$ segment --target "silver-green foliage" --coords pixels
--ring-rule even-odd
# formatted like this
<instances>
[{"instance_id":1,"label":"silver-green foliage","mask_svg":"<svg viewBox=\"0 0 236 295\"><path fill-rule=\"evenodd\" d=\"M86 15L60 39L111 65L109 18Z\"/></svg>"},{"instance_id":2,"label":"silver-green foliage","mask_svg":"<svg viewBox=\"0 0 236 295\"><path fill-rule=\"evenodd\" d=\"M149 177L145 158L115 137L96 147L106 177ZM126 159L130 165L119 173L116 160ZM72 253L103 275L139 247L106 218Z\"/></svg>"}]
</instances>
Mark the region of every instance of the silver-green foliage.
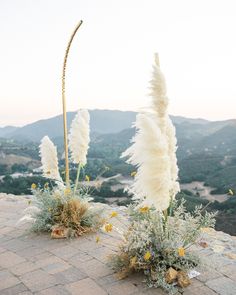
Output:
<instances>
[{"instance_id":1,"label":"silver-green foliage","mask_svg":"<svg viewBox=\"0 0 236 295\"><path fill-rule=\"evenodd\" d=\"M136 271L142 271L146 276L146 282L149 287L163 287L168 293L173 294L177 291L176 287L166 282L165 277L167 270L171 267L178 271L182 271L187 272L200 264L200 260L197 254L191 251L191 246L197 241L201 234L201 228L208 227L214 227L216 213L203 212L203 207L197 207L193 213L186 212L183 201L179 205L174 201L166 214L156 211L153 207L146 210L141 210L134 206L129 207L130 221L130 226L126 234L124 243L122 245L120 250L111 260L111 264L116 271L121 274L127 275L131 272ZM145 253L150 253L150 259L145 259ZM184 250L184 255L180 255L179 249Z\"/></svg>"}]
</instances>

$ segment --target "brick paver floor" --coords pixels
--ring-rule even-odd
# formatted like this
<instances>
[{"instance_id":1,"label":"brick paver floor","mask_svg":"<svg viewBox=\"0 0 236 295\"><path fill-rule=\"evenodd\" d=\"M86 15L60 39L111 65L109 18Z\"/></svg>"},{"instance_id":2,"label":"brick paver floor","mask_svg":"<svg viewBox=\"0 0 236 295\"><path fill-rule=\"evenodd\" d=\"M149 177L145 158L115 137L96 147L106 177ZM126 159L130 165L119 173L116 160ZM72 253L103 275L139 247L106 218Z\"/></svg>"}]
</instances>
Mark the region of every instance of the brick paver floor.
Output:
<instances>
[{"instance_id":1,"label":"brick paver floor","mask_svg":"<svg viewBox=\"0 0 236 295\"><path fill-rule=\"evenodd\" d=\"M140 275L134 275L124 280L118 280L111 269L107 266L107 256L115 252L121 238L114 234L108 235L104 234L100 234L101 241L97 244L95 240L96 234L91 234L72 240L52 240L48 234L37 235L27 232L29 225L16 225L17 221L22 217L22 212L27 206L27 200L23 197L8 197L5 195L1 195L0 200L0 295L12 295L16 294L27 295L33 294L48 295L60 294L91 295L138 295L145 294L149 295L153 294L162 295L166 293L159 289L147 289L143 283L143 277ZM212 251L209 249L201 249L202 257L209 257L212 262L212 267L204 270L199 277L193 279L191 286L184 291L184 295L211 295L215 294L226 295L236 295L236 265L234 257L236 240L227 235L221 234L222 238L218 241L222 248L217 247L218 251ZM222 255L219 250L228 247L228 255ZM119 218L115 222L120 223Z\"/></svg>"}]
</instances>

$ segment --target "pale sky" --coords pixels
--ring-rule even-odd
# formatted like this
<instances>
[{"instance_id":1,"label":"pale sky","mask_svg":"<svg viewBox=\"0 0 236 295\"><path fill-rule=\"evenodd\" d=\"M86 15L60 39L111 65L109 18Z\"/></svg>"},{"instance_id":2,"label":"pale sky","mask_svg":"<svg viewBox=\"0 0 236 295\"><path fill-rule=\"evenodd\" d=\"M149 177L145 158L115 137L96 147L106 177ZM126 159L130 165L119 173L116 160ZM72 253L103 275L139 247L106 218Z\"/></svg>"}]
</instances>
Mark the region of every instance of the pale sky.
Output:
<instances>
[{"instance_id":1,"label":"pale sky","mask_svg":"<svg viewBox=\"0 0 236 295\"><path fill-rule=\"evenodd\" d=\"M69 111L81 108L100 109L138 110L149 105L148 90L148 83L150 79L154 52L159 52L161 66L167 81L168 95L170 102L170 113L194 118L198 117L214 120L236 118L236 1L220 0L65 0L0 0L0 104L0 126L11 125L23 125L37 120L54 116L62 113L61 100L61 74L64 52L71 33L80 19L84 21L72 45L67 74L67 106Z\"/></svg>"}]
</instances>

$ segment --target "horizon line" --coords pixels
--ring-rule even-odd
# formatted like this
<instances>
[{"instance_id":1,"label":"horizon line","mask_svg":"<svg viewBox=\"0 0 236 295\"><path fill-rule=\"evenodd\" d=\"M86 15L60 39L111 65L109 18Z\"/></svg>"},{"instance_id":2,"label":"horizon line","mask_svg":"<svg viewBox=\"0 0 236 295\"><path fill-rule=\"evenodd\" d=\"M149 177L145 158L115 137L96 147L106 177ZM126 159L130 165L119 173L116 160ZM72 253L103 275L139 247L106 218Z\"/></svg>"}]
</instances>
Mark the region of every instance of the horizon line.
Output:
<instances>
[{"instance_id":1,"label":"horizon line","mask_svg":"<svg viewBox=\"0 0 236 295\"><path fill-rule=\"evenodd\" d=\"M201 117L187 117L183 115L175 115L169 114L169 116L174 117L178 117L195 120L201 120L209 122L219 122L228 121L232 121L236 120L236 118L222 119L217 120L213 120ZM29 123L27 123L20 125L0 125L0 128L5 128L9 127L22 128L28 125L34 124L35 123L41 121L52 119L56 117L62 116L62 113L45 118L39 119L38 119ZM86 109L89 111L111 111L128 112L137 113L141 112L141 110L138 112L139 111L129 110L111 109L107 109L101 108L102 109L96 108L94 109ZM67 113L75 113L79 110L74 110L76 111L67 111ZM143 108L143 111L145 111L145 108Z\"/></svg>"}]
</instances>

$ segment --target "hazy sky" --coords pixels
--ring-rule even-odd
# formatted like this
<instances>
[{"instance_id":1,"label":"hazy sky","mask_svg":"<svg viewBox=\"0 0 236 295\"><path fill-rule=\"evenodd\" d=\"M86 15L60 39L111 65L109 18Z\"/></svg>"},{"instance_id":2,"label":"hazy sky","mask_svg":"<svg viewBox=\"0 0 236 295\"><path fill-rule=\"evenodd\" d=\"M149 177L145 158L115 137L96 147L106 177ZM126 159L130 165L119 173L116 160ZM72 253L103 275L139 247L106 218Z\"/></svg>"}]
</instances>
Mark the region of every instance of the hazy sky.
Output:
<instances>
[{"instance_id":1,"label":"hazy sky","mask_svg":"<svg viewBox=\"0 0 236 295\"><path fill-rule=\"evenodd\" d=\"M21 125L61 113L61 71L65 48L70 35L78 21L82 18L84 22L74 41L69 59L67 77L67 94L68 110L75 110L79 108L89 108L135 110L149 105L148 89L154 52L159 52L162 69L166 77L171 114L219 120L231 118L236 118L236 1L198 0L49 0L0 0L0 103L0 126L9 125Z\"/></svg>"}]
</instances>

